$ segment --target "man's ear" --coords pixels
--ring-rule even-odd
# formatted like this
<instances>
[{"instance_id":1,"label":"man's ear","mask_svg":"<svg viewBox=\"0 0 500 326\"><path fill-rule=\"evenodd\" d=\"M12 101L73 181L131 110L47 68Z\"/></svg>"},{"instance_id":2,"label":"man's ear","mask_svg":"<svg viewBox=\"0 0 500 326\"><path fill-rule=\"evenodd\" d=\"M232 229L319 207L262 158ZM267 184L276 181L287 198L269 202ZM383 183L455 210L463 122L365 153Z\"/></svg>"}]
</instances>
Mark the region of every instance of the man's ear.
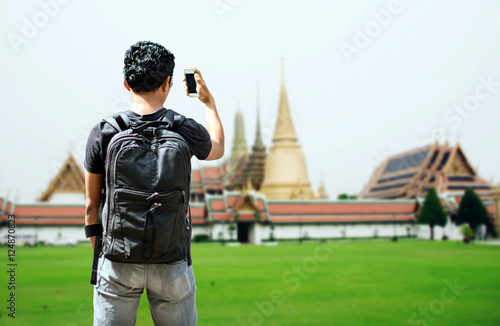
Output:
<instances>
[{"instance_id":1,"label":"man's ear","mask_svg":"<svg viewBox=\"0 0 500 326\"><path fill-rule=\"evenodd\" d=\"M162 85L162 89L165 93L167 90L167 86L170 86L170 80L171 76L168 76L164 81Z\"/></svg>"},{"instance_id":2,"label":"man's ear","mask_svg":"<svg viewBox=\"0 0 500 326\"><path fill-rule=\"evenodd\" d=\"M128 84L124 78L123 84L124 82L124 87L129 91L131 91L131 89L129 85Z\"/></svg>"}]
</instances>

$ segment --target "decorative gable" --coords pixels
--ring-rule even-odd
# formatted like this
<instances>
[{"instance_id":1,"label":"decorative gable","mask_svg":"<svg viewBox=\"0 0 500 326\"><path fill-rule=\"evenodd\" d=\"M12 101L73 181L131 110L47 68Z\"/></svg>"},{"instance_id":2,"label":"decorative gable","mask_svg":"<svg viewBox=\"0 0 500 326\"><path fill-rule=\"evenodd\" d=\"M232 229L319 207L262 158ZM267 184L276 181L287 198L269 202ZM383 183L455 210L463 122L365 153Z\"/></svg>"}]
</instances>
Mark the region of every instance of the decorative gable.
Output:
<instances>
[{"instance_id":1,"label":"decorative gable","mask_svg":"<svg viewBox=\"0 0 500 326\"><path fill-rule=\"evenodd\" d=\"M78 193L85 194L85 184L84 175L82 169L81 169L71 153L68 156L68 157L61 168L58 173L51 181L48 187L42 194L38 199L38 201L43 202L48 202L54 194L59 193Z\"/></svg>"},{"instance_id":2,"label":"decorative gable","mask_svg":"<svg viewBox=\"0 0 500 326\"><path fill-rule=\"evenodd\" d=\"M248 193L244 193L237 201L234 206L234 210L239 213L257 213L260 211L259 210L255 201L253 197Z\"/></svg>"},{"instance_id":3,"label":"decorative gable","mask_svg":"<svg viewBox=\"0 0 500 326\"><path fill-rule=\"evenodd\" d=\"M470 165L461 148L458 144L450 158L443 170L444 174L455 175L461 175L474 176L476 173L473 167Z\"/></svg>"}]
</instances>

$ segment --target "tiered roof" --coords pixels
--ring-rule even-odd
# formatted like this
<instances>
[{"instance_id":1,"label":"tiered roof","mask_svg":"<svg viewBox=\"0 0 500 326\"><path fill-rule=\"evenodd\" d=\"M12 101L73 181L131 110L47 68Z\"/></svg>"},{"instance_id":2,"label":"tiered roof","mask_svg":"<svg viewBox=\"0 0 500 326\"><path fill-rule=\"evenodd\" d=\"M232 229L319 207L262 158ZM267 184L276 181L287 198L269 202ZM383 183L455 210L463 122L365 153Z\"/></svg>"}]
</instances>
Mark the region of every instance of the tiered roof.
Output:
<instances>
[{"instance_id":1,"label":"tiered roof","mask_svg":"<svg viewBox=\"0 0 500 326\"><path fill-rule=\"evenodd\" d=\"M197 169L191 171L191 183L190 187L191 199L190 198L191 203L198 202L204 202L204 196L205 192L204 191L201 173L201 170Z\"/></svg>"},{"instance_id":2,"label":"tiered roof","mask_svg":"<svg viewBox=\"0 0 500 326\"><path fill-rule=\"evenodd\" d=\"M212 196L207 196L207 203L208 221L213 222L239 222L243 221L268 222L279 224L303 224L312 223L316 224L329 223L383 223L415 221L418 204L415 200L396 200L360 201L356 200L324 201L313 200L307 201L283 200L284 201L269 200L253 191L246 191L242 192L229 192L224 195Z\"/></svg>"},{"instance_id":3,"label":"tiered roof","mask_svg":"<svg viewBox=\"0 0 500 326\"><path fill-rule=\"evenodd\" d=\"M200 169L203 191L207 194L222 194L223 190L223 176L225 172L224 167L220 166L214 167L204 167Z\"/></svg>"},{"instance_id":4,"label":"tiered roof","mask_svg":"<svg viewBox=\"0 0 500 326\"><path fill-rule=\"evenodd\" d=\"M244 192L228 192L223 195L207 197L207 203L208 220L211 222L247 221L262 222L269 221L270 217L267 208L267 204L264 197L252 191L246 191Z\"/></svg>"},{"instance_id":5,"label":"tiered roof","mask_svg":"<svg viewBox=\"0 0 500 326\"><path fill-rule=\"evenodd\" d=\"M221 166L211 167L204 167L200 169L193 169L191 173L191 183L190 187L191 197L191 202L204 202L205 195L206 193L213 194L222 194L223 190L223 180L227 173L225 164Z\"/></svg>"},{"instance_id":6,"label":"tiered roof","mask_svg":"<svg viewBox=\"0 0 500 326\"><path fill-rule=\"evenodd\" d=\"M0 215L8 215L13 213L14 212L15 206L11 201L5 198L1 197L0 198Z\"/></svg>"},{"instance_id":7,"label":"tiered roof","mask_svg":"<svg viewBox=\"0 0 500 326\"><path fill-rule=\"evenodd\" d=\"M59 226L66 225L84 225L84 221L85 209L84 205L54 205L42 203L30 205L24 204L17 205L14 211L14 215L16 216L16 225L41 225L48 226L55 225Z\"/></svg>"},{"instance_id":8,"label":"tiered roof","mask_svg":"<svg viewBox=\"0 0 500 326\"><path fill-rule=\"evenodd\" d=\"M269 211L272 223L378 223L405 222L414 221L417 208L417 204L415 200L393 200L389 201L385 200L371 201L348 200L328 201L315 201L268 201Z\"/></svg>"},{"instance_id":9,"label":"tiered roof","mask_svg":"<svg viewBox=\"0 0 500 326\"><path fill-rule=\"evenodd\" d=\"M474 189L483 200L491 200L491 187L486 181L477 176L477 172L469 162L459 144L450 148L447 143L440 145L436 142L435 144L395 155L389 158L377 167L367 185L360 194L360 198L409 198L424 197L429 187L435 187L439 193L445 193L462 194L467 187Z\"/></svg>"}]
</instances>

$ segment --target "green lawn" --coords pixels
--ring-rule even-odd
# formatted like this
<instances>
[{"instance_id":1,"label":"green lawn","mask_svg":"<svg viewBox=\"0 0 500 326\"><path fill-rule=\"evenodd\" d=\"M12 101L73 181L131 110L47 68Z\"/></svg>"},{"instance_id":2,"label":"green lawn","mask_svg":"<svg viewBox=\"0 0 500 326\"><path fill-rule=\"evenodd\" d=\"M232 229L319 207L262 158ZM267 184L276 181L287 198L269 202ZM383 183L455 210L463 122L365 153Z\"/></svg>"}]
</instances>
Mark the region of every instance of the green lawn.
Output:
<instances>
[{"instance_id":1,"label":"green lawn","mask_svg":"<svg viewBox=\"0 0 500 326\"><path fill-rule=\"evenodd\" d=\"M365 241L293 244L288 243L277 246L248 246L232 247L210 244L193 246L193 256L197 288L198 325L448 325L500 325L500 246L465 245L459 242L439 242L404 240L396 243L381 241ZM92 286L88 285L92 251L87 245L73 248L16 248L16 319L8 318L8 273L2 271L0 279L0 325L60 325L71 326L92 324ZM145 296L143 296L136 325L152 325ZM3 269L7 270L7 249L3 248Z\"/></svg>"}]
</instances>

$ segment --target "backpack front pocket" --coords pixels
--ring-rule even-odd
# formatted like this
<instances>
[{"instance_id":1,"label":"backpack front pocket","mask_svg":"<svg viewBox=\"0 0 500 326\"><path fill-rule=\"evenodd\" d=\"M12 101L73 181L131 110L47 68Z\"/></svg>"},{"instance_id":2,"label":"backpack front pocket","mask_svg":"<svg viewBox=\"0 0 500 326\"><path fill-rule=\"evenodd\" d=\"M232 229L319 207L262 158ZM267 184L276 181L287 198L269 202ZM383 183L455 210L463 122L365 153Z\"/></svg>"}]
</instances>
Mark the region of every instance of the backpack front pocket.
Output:
<instances>
[{"instance_id":1,"label":"backpack front pocket","mask_svg":"<svg viewBox=\"0 0 500 326\"><path fill-rule=\"evenodd\" d=\"M110 225L112 243L106 257L116 261L125 261L133 263L163 263L183 259L183 253L178 251L180 239L178 234L183 234L182 230L185 196L184 191L174 191L162 193L154 192L145 192L127 189L119 189L115 192L114 201L114 208Z\"/></svg>"}]
</instances>

